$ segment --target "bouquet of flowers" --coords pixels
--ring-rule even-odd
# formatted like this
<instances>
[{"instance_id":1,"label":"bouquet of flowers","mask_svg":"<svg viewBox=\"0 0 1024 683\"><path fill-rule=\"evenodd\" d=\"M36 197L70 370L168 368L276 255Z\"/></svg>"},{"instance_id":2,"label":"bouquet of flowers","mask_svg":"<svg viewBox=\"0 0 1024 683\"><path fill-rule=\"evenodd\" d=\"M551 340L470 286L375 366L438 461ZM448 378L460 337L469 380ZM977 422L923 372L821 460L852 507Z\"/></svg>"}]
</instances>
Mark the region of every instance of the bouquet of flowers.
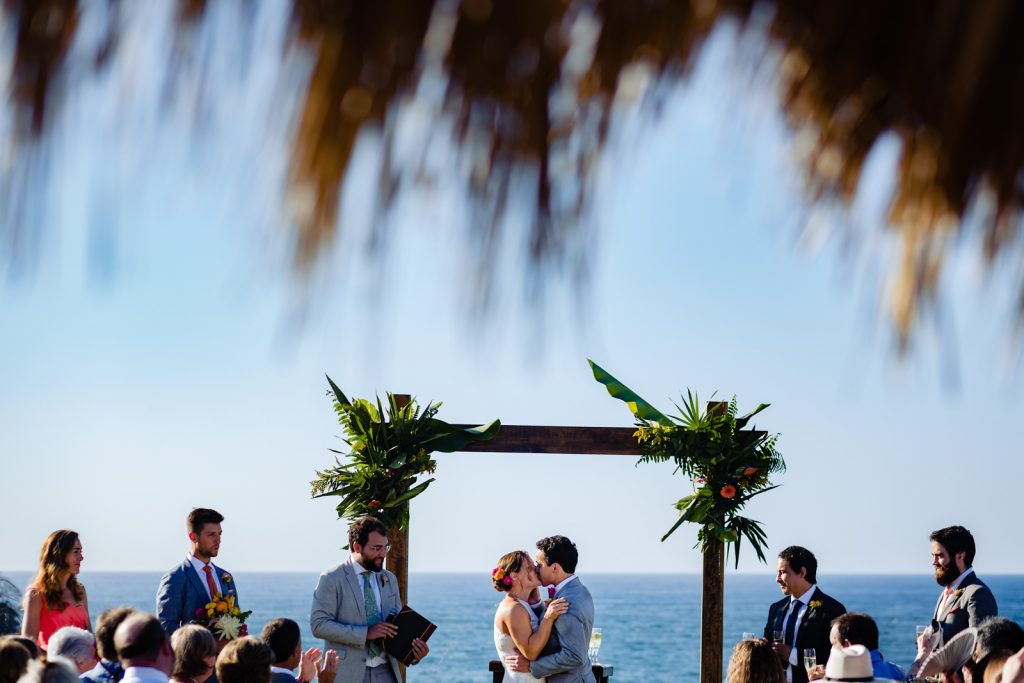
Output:
<instances>
[{"instance_id":1,"label":"bouquet of flowers","mask_svg":"<svg viewBox=\"0 0 1024 683\"><path fill-rule=\"evenodd\" d=\"M235 596L224 596L217 592L211 601L203 608L197 608L194 622L210 630L220 640L232 640L249 635L245 622L251 614L251 610L243 612L237 607Z\"/></svg>"}]
</instances>

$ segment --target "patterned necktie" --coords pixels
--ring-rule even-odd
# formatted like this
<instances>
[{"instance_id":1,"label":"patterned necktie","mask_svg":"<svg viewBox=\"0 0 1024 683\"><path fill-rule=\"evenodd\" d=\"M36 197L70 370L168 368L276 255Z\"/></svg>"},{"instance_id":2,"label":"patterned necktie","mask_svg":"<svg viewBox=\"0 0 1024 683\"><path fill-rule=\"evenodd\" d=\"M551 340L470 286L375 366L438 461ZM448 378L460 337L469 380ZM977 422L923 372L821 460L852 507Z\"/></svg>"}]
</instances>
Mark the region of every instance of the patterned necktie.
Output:
<instances>
[{"instance_id":1,"label":"patterned necktie","mask_svg":"<svg viewBox=\"0 0 1024 683\"><path fill-rule=\"evenodd\" d=\"M214 581L211 568L209 564L203 566L206 577L208 587L210 594L211 602L217 594L216 585Z\"/></svg>"},{"instance_id":2,"label":"patterned necktie","mask_svg":"<svg viewBox=\"0 0 1024 683\"><path fill-rule=\"evenodd\" d=\"M791 647L795 647L795 635L797 620L797 616L802 605L800 600L794 599L791 603L791 610L786 622L784 632L784 643Z\"/></svg>"},{"instance_id":3,"label":"patterned necktie","mask_svg":"<svg viewBox=\"0 0 1024 683\"><path fill-rule=\"evenodd\" d=\"M371 583L372 572L366 571L363 575L364 604L367 617L367 626L371 627L381 622L379 609ZM370 658L374 658L380 655L382 651L382 647L379 640L369 641L369 654Z\"/></svg>"}]
</instances>

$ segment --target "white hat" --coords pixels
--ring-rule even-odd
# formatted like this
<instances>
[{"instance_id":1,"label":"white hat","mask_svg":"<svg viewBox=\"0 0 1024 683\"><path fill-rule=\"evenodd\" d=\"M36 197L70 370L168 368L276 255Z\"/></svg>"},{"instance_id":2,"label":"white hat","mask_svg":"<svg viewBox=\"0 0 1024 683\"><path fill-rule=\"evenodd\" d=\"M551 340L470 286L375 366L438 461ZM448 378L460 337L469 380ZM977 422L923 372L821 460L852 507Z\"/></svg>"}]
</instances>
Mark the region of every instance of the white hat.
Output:
<instances>
[{"instance_id":1,"label":"white hat","mask_svg":"<svg viewBox=\"0 0 1024 683\"><path fill-rule=\"evenodd\" d=\"M828 681L849 682L889 681L893 679L880 679L874 677L870 652L862 645L854 645L844 648L832 647L826 666L824 680Z\"/></svg>"}]
</instances>

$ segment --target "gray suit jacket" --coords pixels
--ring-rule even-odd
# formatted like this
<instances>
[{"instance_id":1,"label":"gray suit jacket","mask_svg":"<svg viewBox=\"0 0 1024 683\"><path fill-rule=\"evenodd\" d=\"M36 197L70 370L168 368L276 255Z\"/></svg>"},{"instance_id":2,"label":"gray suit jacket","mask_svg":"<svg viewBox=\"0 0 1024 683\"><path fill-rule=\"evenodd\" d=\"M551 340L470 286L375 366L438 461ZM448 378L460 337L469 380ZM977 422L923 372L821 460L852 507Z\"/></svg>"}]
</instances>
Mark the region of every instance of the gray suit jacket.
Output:
<instances>
[{"instance_id":1,"label":"gray suit jacket","mask_svg":"<svg viewBox=\"0 0 1024 683\"><path fill-rule=\"evenodd\" d=\"M589 642L594 620L594 604L589 592L578 577L568 583L556 594L556 598L565 598L569 603L569 610L556 620L549 644L557 639L557 651L548 654L548 647L530 666L531 674L538 678L547 677L548 683L596 683L588 655Z\"/></svg>"},{"instance_id":2,"label":"gray suit jacket","mask_svg":"<svg viewBox=\"0 0 1024 683\"><path fill-rule=\"evenodd\" d=\"M948 601L943 604L944 594L940 594L933 617L938 622L942 632L940 644L947 642L958 633L969 627L977 627L985 618L998 615L997 604L991 591L972 571L964 579Z\"/></svg>"},{"instance_id":3,"label":"gray suit jacket","mask_svg":"<svg viewBox=\"0 0 1024 683\"><path fill-rule=\"evenodd\" d=\"M338 653L339 667L334 683L361 683L364 676L368 654L366 637L368 629L362 582L351 563L347 561L322 573L314 592L310 623L313 636L324 639L324 649L332 649ZM381 612L385 617L400 610L401 604L395 575L385 570L379 573L380 580ZM402 681L397 661L385 654L397 680Z\"/></svg>"}]
</instances>

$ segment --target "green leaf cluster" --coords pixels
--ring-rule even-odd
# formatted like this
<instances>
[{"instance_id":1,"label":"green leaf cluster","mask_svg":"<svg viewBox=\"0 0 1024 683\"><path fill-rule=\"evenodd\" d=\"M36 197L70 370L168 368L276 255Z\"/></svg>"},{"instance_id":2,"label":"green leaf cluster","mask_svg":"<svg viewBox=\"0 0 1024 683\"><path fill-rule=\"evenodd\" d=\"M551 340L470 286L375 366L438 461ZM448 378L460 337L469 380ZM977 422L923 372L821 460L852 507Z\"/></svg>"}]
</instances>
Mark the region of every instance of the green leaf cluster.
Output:
<instances>
[{"instance_id":1,"label":"green leaf cluster","mask_svg":"<svg viewBox=\"0 0 1024 683\"><path fill-rule=\"evenodd\" d=\"M344 439L351 449L346 453L330 448L337 455L334 466L316 472L316 477L311 483L311 495L315 498L334 496L342 498L336 508L339 518L353 519L365 515L373 515L389 527L408 528L409 502L428 488L435 478L420 479L422 475L435 474L437 462L430 457L433 452L453 452L471 443L491 439L501 427L498 420L477 427L465 428L449 424L435 417L441 403L429 403L422 411L414 398L405 406L399 406L396 395L388 392L386 406L377 396L375 403L365 399L349 400L328 375L334 409L343 430Z\"/></svg>"},{"instance_id":2,"label":"green leaf cluster","mask_svg":"<svg viewBox=\"0 0 1024 683\"><path fill-rule=\"evenodd\" d=\"M694 492L674 503L680 516L661 539L665 540L686 521L699 525L697 545L705 551L712 540L718 540L731 549L738 567L741 539L747 538L761 562L765 562L766 535L760 523L739 514L750 499L776 487L771 481L771 475L785 470L785 461L776 448L778 436L752 430L745 431L752 418L770 405L761 404L752 412L739 416L735 396L726 404L713 404L712 410L705 410L696 394L689 391L676 406L679 415L665 415L594 363L589 361L597 382L604 384L612 396L626 402L637 421L636 436L643 454L638 463L673 462L676 470L691 480Z\"/></svg>"}]
</instances>

